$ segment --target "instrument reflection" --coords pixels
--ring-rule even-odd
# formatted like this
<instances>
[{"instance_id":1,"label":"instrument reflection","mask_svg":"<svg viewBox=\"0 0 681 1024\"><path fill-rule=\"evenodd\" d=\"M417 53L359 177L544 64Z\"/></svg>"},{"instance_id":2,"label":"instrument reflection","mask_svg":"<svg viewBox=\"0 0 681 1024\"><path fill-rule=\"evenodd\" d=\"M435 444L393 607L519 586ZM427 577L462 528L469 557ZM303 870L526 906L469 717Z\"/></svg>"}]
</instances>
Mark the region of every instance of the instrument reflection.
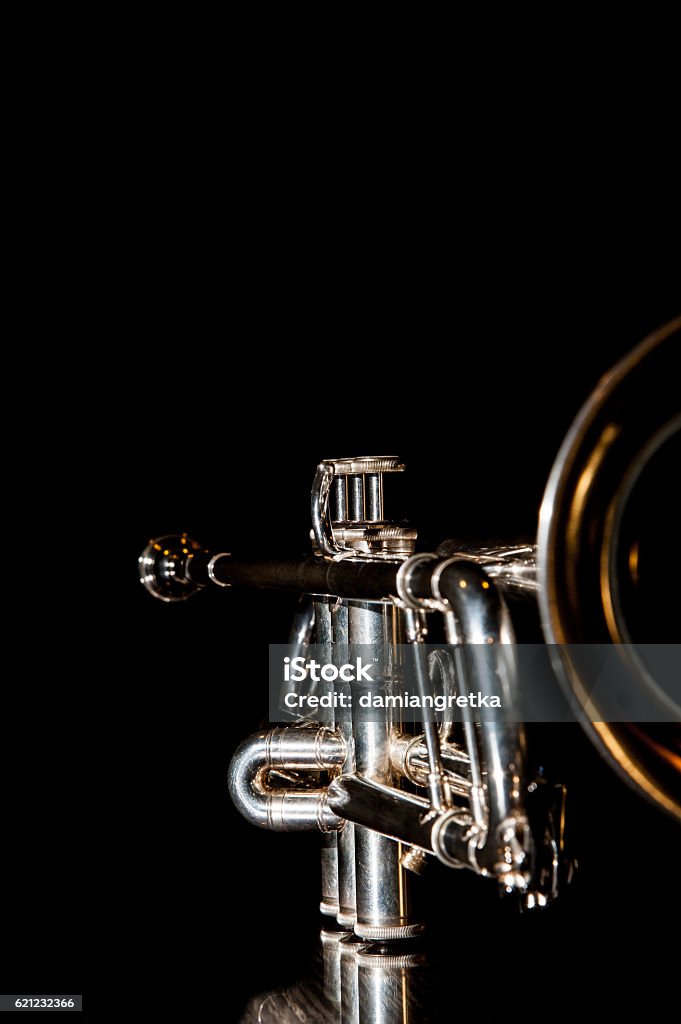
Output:
<instances>
[{"instance_id":1,"label":"instrument reflection","mask_svg":"<svg viewBox=\"0 0 681 1024\"><path fill-rule=\"evenodd\" d=\"M428 1024L443 1020L427 1002L429 964L425 952L404 948L400 952L395 943L390 945L364 942L348 931L321 930L316 968L307 979L286 989L258 995L250 1001L241 1019L241 1024L364 1024Z\"/></svg>"}]
</instances>

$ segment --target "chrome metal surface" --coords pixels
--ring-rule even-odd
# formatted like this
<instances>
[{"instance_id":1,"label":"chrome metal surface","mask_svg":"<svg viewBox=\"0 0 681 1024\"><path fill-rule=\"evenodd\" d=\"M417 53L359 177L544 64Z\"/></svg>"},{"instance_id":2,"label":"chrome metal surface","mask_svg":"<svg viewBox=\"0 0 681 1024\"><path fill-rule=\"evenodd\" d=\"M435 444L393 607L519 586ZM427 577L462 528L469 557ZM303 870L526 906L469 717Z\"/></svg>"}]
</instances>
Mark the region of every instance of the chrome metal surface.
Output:
<instances>
[{"instance_id":1,"label":"chrome metal surface","mask_svg":"<svg viewBox=\"0 0 681 1024\"><path fill-rule=\"evenodd\" d=\"M341 817L370 829L380 822L381 834L433 853L431 834L433 823L439 817L431 811L429 800L400 790L392 786L369 781L358 774L333 778L328 788L329 806Z\"/></svg>"},{"instance_id":2,"label":"chrome metal surface","mask_svg":"<svg viewBox=\"0 0 681 1024\"><path fill-rule=\"evenodd\" d=\"M227 552L220 552L213 555L208 562L207 567L208 576L212 583L222 587L228 587L232 585L220 579L215 573L215 566L219 560L231 557L231 553Z\"/></svg>"},{"instance_id":3,"label":"chrome metal surface","mask_svg":"<svg viewBox=\"0 0 681 1024\"><path fill-rule=\"evenodd\" d=\"M363 479L361 475L347 476L348 505L348 518L350 522L363 522L365 518L364 511L364 502Z\"/></svg>"},{"instance_id":4,"label":"chrome metal surface","mask_svg":"<svg viewBox=\"0 0 681 1024\"><path fill-rule=\"evenodd\" d=\"M207 576L210 582L218 586L225 588L229 588L233 585L217 572L217 567L227 559L231 559L231 553L225 552L217 552L210 557L207 563L206 568Z\"/></svg>"},{"instance_id":5,"label":"chrome metal surface","mask_svg":"<svg viewBox=\"0 0 681 1024\"><path fill-rule=\"evenodd\" d=\"M323 930L320 934L320 955L316 971L286 988L260 995L251 1000L239 1024L410 1024L444 1023L452 1018L438 1012L432 994L434 975L433 966L421 950L390 949L383 943L362 941L346 932ZM444 970L451 972L451 966L447 965Z\"/></svg>"},{"instance_id":6,"label":"chrome metal surface","mask_svg":"<svg viewBox=\"0 0 681 1024\"><path fill-rule=\"evenodd\" d=\"M335 523L333 529L334 539L338 544L358 557L379 557L392 560L399 558L406 557L413 552L417 537L417 531L405 526L368 521L356 522Z\"/></svg>"},{"instance_id":7,"label":"chrome metal surface","mask_svg":"<svg viewBox=\"0 0 681 1024\"><path fill-rule=\"evenodd\" d=\"M386 955L380 946L371 945L358 951L357 955L360 1020L363 1024L405 1024L411 999L412 978L415 971L424 966L425 960L423 954L416 953L397 955Z\"/></svg>"},{"instance_id":8,"label":"chrome metal surface","mask_svg":"<svg viewBox=\"0 0 681 1024\"><path fill-rule=\"evenodd\" d=\"M333 518L335 522L344 521L348 518L347 507L347 478L344 476L336 476L334 482L333 488L334 510Z\"/></svg>"},{"instance_id":9,"label":"chrome metal surface","mask_svg":"<svg viewBox=\"0 0 681 1024\"><path fill-rule=\"evenodd\" d=\"M183 601L197 593L201 588L201 584L192 581L188 576L186 570L187 561L202 550L200 545L185 534L167 535L149 541L138 560L139 578L146 590L154 597L168 603Z\"/></svg>"},{"instance_id":10,"label":"chrome metal surface","mask_svg":"<svg viewBox=\"0 0 681 1024\"><path fill-rule=\"evenodd\" d=\"M657 501L661 507L652 509L654 523L674 495L669 489L671 479L679 480L679 437L681 430L681 316L645 340L605 376L577 416L556 458L541 505L538 540L540 607L545 637L555 653L554 666L566 693L588 700L594 679L576 655L578 644L606 642L622 645L631 638L624 651L632 652L637 642L668 642L678 638L678 618L672 616L662 582L649 593L649 604L657 603L658 611L647 637L632 636L621 607L622 591L630 573L640 577L638 538L628 546L625 565L618 564L622 521L635 483L663 446L676 438L676 454L658 490L646 496L648 506ZM599 707L593 707L593 721L586 727L589 735L620 775L643 795L681 821L679 729L652 731L625 724L600 721ZM653 693L657 685L642 660L629 666L641 686ZM662 564L667 554L667 537L658 558ZM675 634L660 635L663 621ZM653 395L653 400L641 402L642 395Z\"/></svg>"},{"instance_id":11,"label":"chrome metal surface","mask_svg":"<svg viewBox=\"0 0 681 1024\"><path fill-rule=\"evenodd\" d=\"M428 780L430 765L424 735L396 734L391 742L391 761L396 772L417 787L428 788ZM460 796L467 796L472 785L468 775L470 760L469 754L456 744L440 741L440 755L442 770L450 793Z\"/></svg>"},{"instance_id":12,"label":"chrome metal surface","mask_svg":"<svg viewBox=\"0 0 681 1024\"><path fill-rule=\"evenodd\" d=\"M343 927L353 928L357 920L356 900L355 867L355 828L353 823L348 820L337 838L338 872L339 906L337 917L338 924Z\"/></svg>"},{"instance_id":13,"label":"chrome metal surface","mask_svg":"<svg viewBox=\"0 0 681 1024\"><path fill-rule=\"evenodd\" d=\"M325 557L335 559L342 555L336 543L333 536L329 511L329 497L334 474L334 465L328 462L321 462L317 468L311 494L311 515L312 525L311 536L315 550Z\"/></svg>"},{"instance_id":14,"label":"chrome metal surface","mask_svg":"<svg viewBox=\"0 0 681 1024\"><path fill-rule=\"evenodd\" d=\"M338 861L337 836L335 832L330 832L322 835L321 840L321 890L320 913L336 918L339 911L338 884Z\"/></svg>"},{"instance_id":15,"label":"chrome metal surface","mask_svg":"<svg viewBox=\"0 0 681 1024\"><path fill-rule=\"evenodd\" d=\"M338 946L341 987L341 1020L350 1024L363 1024L360 1013L357 954L365 945L353 935L342 939Z\"/></svg>"},{"instance_id":16,"label":"chrome metal surface","mask_svg":"<svg viewBox=\"0 0 681 1024\"><path fill-rule=\"evenodd\" d=\"M336 917L339 912L337 835L334 831L321 836L321 884L322 896L320 904L320 912L329 916ZM312 615L315 623L316 641L322 652L325 663L333 663L333 629L331 609L328 601L317 601L312 604ZM335 729L334 710L332 706L327 709L322 709L318 720L330 729ZM322 687L331 688L331 684L322 682Z\"/></svg>"},{"instance_id":17,"label":"chrome metal surface","mask_svg":"<svg viewBox=\"0 0 681 1024\"><path fill-rule=\"evenodd\" d=\"M324 995L331 1004L339 1009L341 1004L341 977L339 944L341 939L348 938L351 933L346 931L337 931L323 930L319 933L322 952L323 983Z\"/></svg>"},{"instance_id":18,"label":"chrome metal surface","mask_svg":"<svg viewBox=\"0 0 681 1024\"><path fill-rule=\"evenodd\" d=\"M346 756L346 748L341 736L324 728L288 727L254 734L239 746L230 763L228 779L229 792L236 807L249 822L260 827L278 831L318 830L325 832L342 828L343 820L337 817L329 808L326 788L274 788L269 777L271 772L278 769L285 771L328 771L341 768Z\"/></svg>"},{"instance_id":19,"label":"chrome metal surface","mask_svg":"<svg viewBox=\"0 0 681 1024\"><path fill-rule=\"evenodd\" d=\"M350 476L373 475L405 471L405 465L397 456L364 456L362 457L344 458L326 461L332 462L337 476Z\"/></svg>"},{"instance_id":20,"label":"chrome metal surface","mask_svg":"<svg viewBox=\"0 0 681 1024\"><path fill-rule=\"evenodd\" d=\"M432 810L440 811L450 807L450 797L447 779L443 770L439 733L437 724L431 719L423 722L425 744L428 761L427 782ZM418 693L425 706L424 698L432 693L430 677L423 644L425 640L425 627L417 627L416 618L419 613L408 607L405 612L407 635L411 639Z\"/></svg>"},{"instance_id":21,"label":"chrome metal surface","mask_svg":"<svg viewBox=\"0 0 681 1024\"><path fill-rule=\"evenodd\" d=\"M452 645L463 644L464 669L459 676L459 687L462 692L479 689L484 694L498 693L505 708L511 708L517 699L518 682L513 647L513 633L509 614L500 591L491 584L484 570L478 565L456 559L447 561L439 567L434 588L436 597L443 601L445 608L445 629L448 642ZM483 798L487 809L487 829L478 833L475 863L501 877L506 886L524 888L528 879L527 864L531 839L527 817L522 801L526 786L523 776L526 744L523 725L499 717L484 722L480 732L480 754L486 770ZM478 754L473 744L471 759Z\"/></svg>"},{"instance_id":22,"label":"chrome metal surface","mask_svg":"<svg viewBox=\"0 0 681 1024\"><path fill-rule=\"evenodd\" d=\"M312 539L314 551L326 558L337 560L355 556L392 559L406 556L413 551L416 540L416 531L404 525L383 520L383 473L402 472L405 466L395 457L369 457L323 461L317 468L311 495ZM331 492L335 514L332 522L330 515Z\"/></svg>"},{"instance_id":23,"label":"chrome metal surface","mask_svg":"<svg viewBox=\"0 0 681 1024\"><path fill-rule=\"evenodd\" d=\"M316 619L321 619L322 614L313 600L309 595L303 595L300 599L293 620L289 634L289 655L291 659L305 655L314 634ZM284 701L285 695L289 690L282 679L282 689L280 695L279 706L287 715L300 720L304 720L305 716L302 711L294 711L286 707ZM319 722L333 729L333 715L329 719ZM320 620L319 628L323 630L323 624Z\"/></svg>"},{"instance_id":24,"label":"chrome metal surface","mask_svg":"<svg viewBox=\"0 0 681 1024\"><path fill-rule=\"evenodd\" d=\"M338 924L342 927L353 928L357 918L356 901L355 849L355 829L353 823L346 821L346 825L337 836L338 864L339 911L337 916ZM332 616L334 640L333 660L335 664L340 665L347 662L349 656L348 641L348 606L344 603L338 602L332 606ZM352 774L355 766L354 741L351 718L345 717L339 724L339 730L345 742L347 754L342 770L342 774ZM345 696L350 696L350 683L344 682L340 688Z\"/></svg>"},{"instance_id":25,"label":"chrome metal surface","mask_svg":"<svg viewBox=\"0 0 681 1024\"><path fill-rule=\"evenodd\" d=\"M537 576L537 546L532 544L485 547L473 547L469 544L451 538L438 546L437 555L443 558L455 557L470 560L481 566L490 578L494 579L495 583L503 589L516 594L536 595L540 588Z\"/></svg>"},{"instance_id":26,"label":"chrome metal surface","mask_svg":"<svg viewBox=\"0 0 681 1024\"><path fill-rule=\"evenodd\" d=\"M365 477L365 517L367 521L381 521L383 518L383 499L382 474L367 474Z\"/></svg>"},{"instance_id":27,"label":"chrome metal surface","mask_svg":"<svg viewBox=\"0 0 681 1024\"><path fill-rule=\"evenodd\" d=\"M360 645L364 658L372 662L374 683L359 682L353 683L353 729L355 772L368 781L389 785L394 780L390 750L395 727L389 716L377 718L370 709L361 708L361 696L383 690L387 680L386 652L393 639L390 634L392 621L382 605L352 603L349 608L349 637L351 657L354 645ZM408 903L408 883L401 862L401 844L371 828L355 827L355 862L357 918L354 931L363 939L397 938L418 933L423 927L410 919Z\"/></svg>"}]
</instances>

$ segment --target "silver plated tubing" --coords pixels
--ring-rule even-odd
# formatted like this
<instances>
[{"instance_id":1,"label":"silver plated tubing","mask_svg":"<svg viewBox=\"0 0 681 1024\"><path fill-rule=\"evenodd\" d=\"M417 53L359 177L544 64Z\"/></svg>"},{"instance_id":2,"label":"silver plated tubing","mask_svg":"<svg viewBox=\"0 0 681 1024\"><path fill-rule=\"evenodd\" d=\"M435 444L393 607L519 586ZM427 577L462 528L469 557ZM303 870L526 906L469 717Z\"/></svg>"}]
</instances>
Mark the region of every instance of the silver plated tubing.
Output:
<instances>
[{"instance_id":1,"label":"silver plated tubing","mask_svg":"<svg viewBox=\"0 0 681 1024\"><path fill-rule=\"evenodd\" d=\"M354 522L359 522L364 520L364 503L363 480L362 476L356 475L347 477L348 499L348 520Z\"/></svg>"},{"instance_id":2,"label":"silver plated tubing","mask_svg":"<svg viewBox=\"0 0 681 1024\"><path fill-rule=\"evenodd\" d=\"M329 495L334 476L334 467L331 463L321 462L317 468L311 494L311 512L312 534L316 547L320 554L328 558L335 558L338 554L338 548L334 543L329 512ZM314 592L311 588L303 587L302 591Z\"/></svg>"},{"instance_id":3,"label":"silver plated tubing","mask_svg":"<svg viewBox=\"0 0 681 1024\"><path fill-rule=\"evenodd\" d=\"M338 885L338 865L337 832L329 832L321 835L321 899L319 907L321 913L333 917L337 917L339 910Z\"/></svg>"},{"instance_id":4,"label":"silver plated tubing","mask_svg":"<svg viewBox=\"0 0 681 1024\"><path fill-rule=\"evenodd\" d=\"M337 832L328 832L321 836L321 893L320 912L328 916L336 917L339 912ZM312 604L315 626L315 641L323 652L324 661L330 663L333 655L333 630L331 609L328 601L320 600ZM333 708L322 709L321 723L332 730L335 724ZM336 481L342 483L342 477ZM312 603L310 598L305 599ZM330 687L331 684L322 684Z\"/></svg>"},{"instance_id":5,"label":"silver plated tubing","mask_svg":"<svg viewBox=\"0 0 681 1024\"><path fill-rule=\"evenodd\" d=\"M435 597L444 601L453 614L444 616L448 643L463 642L463 669L459 685L484 693L500 692L503 707L511 708L515 702L517 682L510 620L501 594L481 567L467 560L452 559L439 566L434 578ZM524 847L528 841L529 831L522 800L525 789L523 770L525 755L525 738L522 724L496 719L485 722L479 733L481 754L486 773L487 815L487 834L475 857L479 864L497 874L506 873L513 885L522 883L516 873L527 859ZM476 790L481 783L474 770L472 781ZM472 760L478 745L474 744L471 753Z\"/></svg>"},{"instance_id":6,"label":"silver plated tubing","mask_svg":"<svg viewBox=\"0 0 681 1024\"><path fill-rule=\"evenodd\" d=\"M293 649L291 656L302 655L310 643L315 625L315 606L310 596L304 595L300 600L289 634L289 643Z\"/></svg>"},{"instance_id":7,"label":"silver plated tubing","mask_svg":"<svg viewBox=\"0 0 681 1024\"><path fill-rule=\"evenodd\" d=\"M341 939L338 947L340 966L341 996L341 1013L340 1020L345 1024L365 1024L360 1014L359 998L357 953L366 946L353 935Z\"/></svg>"},{"instance_id":8,"label":"silver plated tubing","mask_svg":"<svg viewBox=\"0 0 681 1024\"><path fill-rule=\"evenodd\" d=\"M330 933L323 931L321 937L323 966L324 994L338 1014L324 1019L341 1021L345 1024L408 1024L415 1008L421 1005L420 995L425 979L420 969L427 963L425 955L417 952L387 953L381 945L362 941L343 932ZM313 1019L305 1016L306 1022ZM315 1016L315 1022L322 1019Z\"/></svg>"},{"instance_id":9,"label":"silver plated tubing","mask_svg":"<svg viewBox=\"0 0 681 1024\"><path fill-rule=\"evenodd\" d=\"M364 488L365 516L367 521L380 521L383 517L382 474L367 474L364 479Z\"/></svg>"},{"instance_id":10,"label":"silver plated tubing","mask_svg":"<svg viewBox=\"0 0 681 1024\"><path fill-rule=\"evenodd\" d=\"M410 1009L412 992L414 985L414 975L419 973L416 969L424 964L426 958L420 954L387 955L374 945L359 950L357 954L359 1009L361 1024L404 1024L411 1018Z\"/></svg>"},{"instance_id":11,"label":"silver plated tubing","mask_svg":"<svg viewBox=\"0 0 681 1024\"><path fill-rule=\"evenodd\" d=\"M269 786L267 777L270 769L278 767L293 770L331 770L342 765L346 755L345 745L341 736L326 729L298 729L282 728L254 734L237 748L229 767L228 784L231 797L237 809L251 824L276 831L298 831L319 829L324 832L340 829L344 822L329 808L326 788L314 789L274 789Z\"/></svg>"},{"instance_id":12,"label":"silver plated tubing","mask_svg":"<svg viewBox=\"0 0 681 1024\"><path fill-rule=\"evenodd\" d=\"M470 560L481 566L502 590L511 592L516 596L525 595L531 597L536 597L541 587L537 578L537 546L531 543L504 546L486 547L473 547L456 540L446 540L438 546L437 555L445 560L452 558Z\"/></svg>"},{"instance_id":13,"label":"silver plated tubing","mask_svg":"<svg viewBox=\"0 0 681 1024\"><path fill-rule=\"evenodd\" d=\"M351 933L337 930L333 931L322 929L320 933L322 956L323 983L324 995L334 1006L340 1007L341 999L341 988L340 955L339 944L341 939L349 935Z\"/></svg>"},{"instance_id":14,"label":"silver plated tubing","mask_svg":"<svg viewBox=\"0 0 681 1024\"><path fill-rule=\"evenodd\" d=\"M401 844L369 828L357 826L355 830L355 861L357 916L354 932L363 939L394 939L416 934L423 928L409 919L406 875L401 863ZM367 687L373 691L383 688L386 682L386 667L384 663L386 647L386 629L389 621L382 605L352 603L349 608L349 636L351 651L353 644L361 645L364 658L373 662L375 683L353 683L353 728L355 771L359 777L389 786L393 780L390 749L393 728L388 717L376 721L376 716L361 708L359 698Z\"/></svg>"},{"instance_id":15,"label":"silver plated tubing","mask_svg":"<svg viewBox=\"0 0 681 1024\"><path fill-rule=\"evenodd\" d=\"M428 788L429 759L423 735L400 734L394 737L391 746L391 760L395 771L415 785ZM458 795L468 796L471 786L471 782L465 773L470 765L470 756L456 744L446 741L440 743L442 765L449 789Z\"/></svg>"},{"instance_id":16,"label":"silver plated tubing","mask_svg":"<svg viewBox=\"0 0 681 1024\"><path fill-rule=\"evenodd\" d=\"M344 522L347 518L347 478L344 476L336 476L333 487L334 513L334 522Z\"/></svg>"},{"instance_id":17,"label":"silver plated tubing","mask_svg":"<svg viewBox=\"0 0 681 1024\"><path fill-rule=\"evenodd\" d=\"M338 833L337 840L338 890L339 909L337 915L338 924L347 928L353 928L356 921L355 855L355 827L353 823L347 821L344 828Z\"/></svg>"},{"instance_id":18,"label":"silver plated tubing","mask_svg":"<svg viewBox=\"0 0 681 1024\"><path fill-rule=\"evenodd\" d=\"M399 599L405 607L405 619L407 626L407 633L412 645L418 691L422 700L433 691L426 656L423 648L426 632L424 610L429 609L442 609L442 603L431 598L415 598L410 586L410 576L415 566L437 560L437 556L427 553L413 555L404 562L398 571L396 580ZM423 722L425 743L428 757L428 787L433 810L442 811L450 805L450 796L442 766L439 731L437 724L430 719Z\"/></svg>"},{"instance_id":19,"label":"silver plated tubing","mask_svg":"<svg viewBox=\"0 0 681 1024\"><path fill-rule=\"evenodd\" d=\"M338 908L337 918L338 924L345 928L353 928L356 921L355 848L355 828L353 822L347 822L337 836ZM341 602L337 602L331 606L334 639L333 652L334 663L339 665L348 661L348 606ZM339 731L345 742L347 754L342 770L344 775L353 773L354 767L354 745L351 721L346 716L339 724ZM350 691L349 683L342 683L342 692L349 695Z\"/></svg>"},{"instance_id":20,"label":"silver plated tubing","mask_svg":"<svg viewBox=\"0 0 681 1024\"><path fill-rule=\"evenodd\" d=\"M425 720L423 724L425 741L428 759L428 786L432 808L439 811L448 808L450 801L446 779L443 771L438 726L433 720ZM423 631L416 628L415 620L418 613L409 607L405 612L408 633L413 637L412 648L418 692L425 705L425 697L433 693L423 643Z\"/></svg>"},{"instance_id":21,"label":"silver plated tubing","mask_svg":"<svg viewBox=\"0 0 681 1024\"><path fill-rule=\"evenodd\" d=\"M438 556L432 553L416 553L401 563L397 571L395 582L395 590L399 600L395 602L407 609L415 611L442 610L442 603L433 599L429 590L427 595L420 594L416 595L412 588L412 579L414 575L414 570L418 567L425 567L438 562Z\"/></svg>"},{"instance_id":22,"label":"silver plated tubing","mask_svg":"<svg viewBox=\"0 0 681 1024\"><path fill-rule=\"evenodd\" d=\"M289 652L291 659L304 656L311 641L315 625L315 606L311 597L302 594L297 608L289 634ZM290 692L289 684L282 679L279 701L279 710L289 717L300 720L306 719L304 713L289 710L285 704L285 695ZM319 723L333 727L333 719L329 722L325 721ZM300 684L296 684L296 692L301 692Z\"/></svg>"},{"instance_id":23,"label":"silver plated tubing","mask_svg":"<svg viewBox=\"0 0 681 1024\"><path fill-rule=\"evenodd\" d=\"M380 788L376 820L384 832L381 804L412 803L394 787L397 780L391 761L391 748L398 730L388 717L372 722L373 715L362 715L358 699L353 701L353 728L343 725L344 735L327 730L276 730L252 739L235 756L229 781L234 801L245 816L256 824L278 830L319 828L323 831L338 830L344 818L357 820L351 802L333 781L328 790L273 790L267 784L268 767L340 769ZM473 825L476 839L466 859L475 870L502 876L515 888L523 884L530 836L522 802L523 735L521 726L491 721L478 731L469 730L472 784L471 803L475 818L452 817L446 828L437 829L438 855L449 863L462 858L463 840ZM437 565L434 600L449 610L447 618L464 661L460 687L484 692L501 684L505 707L514 700L514 667L511 647L503 641L510 637L505 609L499 593L479 566L466 559ZM409 920L398 842L360 823L343 830L338 846L338 920L344 926L351 926L355 912L357 935L372 939L403 936L418 930ZM361 644L364 656L368 647L377 686L390 684L383 658L392 645L396 612L381 603L328 604L334 624L334 656L346 658L352 643ZM405 577L405 585L416 599L433 592L432 568L415 559L413 576ZM333 907L333 874L330 870L323 901L329 911ZM414 842L411 831L396 830L396 838ZM442 812L447 804L434 800L433 811ZM428 783L435 773L429 756ZM328 638L328 622L321 628ZM317 736L311 750L311 735ZM433 845L423 839L423 848ZM354 842L354 879L352 852Z\"/></svg>"},{"instance_id":24,"label":"silver plated tubing","mask_svg":"<svg viewBox=\"0 0 681 1024\"><path fill-rule=\"evenodd\" d=\"M220 552L213 555L208 562L207 567L208 576L211 582L222 587L229 587L232 585L219 579L215 574L215 566L220 559L232 557L229 552Z\"/></svg>"}]
</instances>

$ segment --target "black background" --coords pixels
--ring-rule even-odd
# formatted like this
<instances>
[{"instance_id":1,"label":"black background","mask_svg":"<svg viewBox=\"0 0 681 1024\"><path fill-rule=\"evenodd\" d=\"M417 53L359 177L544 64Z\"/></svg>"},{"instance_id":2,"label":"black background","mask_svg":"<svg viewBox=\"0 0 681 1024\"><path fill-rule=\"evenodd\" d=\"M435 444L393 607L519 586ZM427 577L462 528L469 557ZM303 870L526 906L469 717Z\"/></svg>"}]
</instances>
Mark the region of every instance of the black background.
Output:
<instances>
[{"instance_id":1,"label":"black background","mask_svg":"<svg viewBox=\"0 0 681 1024\"><path fill-rule=\"evenodd\" d=\"M309 482L320 457L394 451L408 462L403 501L426 546L453 534L474 538L532 534L545 479L565 431L601 373L644 335L679 313L678 192L666 101L676 64L636 21L634 46L616 23L563 25L523 51L505 30L459 28L437 53L432 32L405 44L361 25L275 24L259 12L252 31L186 19L108 18L106 25L66 23L61 10L54 25L41 16L13 47L18 66L8 97L8 208L17 218L17 237L8 245L19 323L3 357L11 417L4 438L5 504L18 514L6 537L5 595L9 605L1 742L0 989L24 994L85 992L86 1019L236 1020L248 996L306 974L316 937L318 889L316 838L258 833L239 819L225 795L225 768L238 741L260 725L266 707L265 664L246 662L240 652L286 638L294 601L284 595L212 593L175 608L152 601L138 583L136 557L150 536L185 528L210 546L258 553L307 550ZM633 794L603 765L580 732L554 733L539 754L572 784L574 840L582 868L572 889L545 915L517 917L482 880L440 871L430 885L431 929L443 1006L469 1021L571 1018L597 1001L605 1016L673 1016L677 969L661 931L678 923L681 830Z\"/></svg>"},{"instance_id":2,"label":"black background","mask_svg":"<svg viewBox=\"0 0 681 1024\"><path fill-rule=\"evenodd\" d=\"M426 547L454 534L471 538L531 536L548 471L570 422L600 376L619 356L678 311L677 281L659 263L618 261L598 250L557 260L555 245L527 258L528 239L511 234L491 258L459 251L455 260L421 249L392 225L375 244L314 245L312 235L266 252L282 234L261 209L225 267L216 244L204 252L156 234L152 250L133 246L119 268L120 298L104 311L107 357L78 394L78 414L45 438L49 501L37 519L51 534L39 547L54 584L33 594L27 612L42 624L24 654L36 671L10 689L8 720L24 724L8 737L5 783L12 826L4 839L3 980L5 991L84 991L90 1020L113 1014L131 990L145 1012L190 1020L235 1021L248 996L302 976L309 970L317 927L318 861L315 836L274 835L249 828L234 812L225 793L225 768L238 741L261 725L266 710L265 643L285 641L296 599L287 595L210 592L183 606L155 603L138 584L136 558L149 537L183 528L213 548L261 554L307 550L309 485L320 457L396 452L408 462L402 500ZM582 869L572 889L547 914L517 916L484 881L438 870L428 884L434 959L463 958L457 976L458 1004L474 1020L530 1019L579 1010L582 979L588 977L609 1005L628 1004L630 989L663 1008L670 978L660 928L679 919L680 830L615 779L579 732L554 729L538 743L537 758L572 784L573 838ZM432 982L442 1005L447 1001L448 967ZM62 598L62 578L74 584L74 598Z\"/></svg>"}]
</instances>

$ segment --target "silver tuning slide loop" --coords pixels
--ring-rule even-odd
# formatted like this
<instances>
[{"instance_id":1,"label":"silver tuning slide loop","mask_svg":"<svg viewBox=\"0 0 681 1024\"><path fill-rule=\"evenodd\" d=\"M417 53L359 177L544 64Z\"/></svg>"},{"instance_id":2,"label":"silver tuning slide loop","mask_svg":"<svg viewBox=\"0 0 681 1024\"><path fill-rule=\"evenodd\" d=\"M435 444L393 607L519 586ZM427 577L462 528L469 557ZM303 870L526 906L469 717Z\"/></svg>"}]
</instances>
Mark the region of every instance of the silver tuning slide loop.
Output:
<instances>
[{"instance_id":1,"label":"silver tuning slide loop","mask_svg":"<svg viewBox=\"0 0 681 1024\"><path fill-rule=\"evenodd\" d=\"M341 829L343 822L329 807L326 788L274 788L270 782L270 772L300 773L338 770L346 758L346 748L341 736L324 728L281 728L255 734L241 744L232 758L229 771L229 788L234 804L243 816L254 825L276 831L299 831L318 830L325 832Z\"/></svg>"}]
</instances>

